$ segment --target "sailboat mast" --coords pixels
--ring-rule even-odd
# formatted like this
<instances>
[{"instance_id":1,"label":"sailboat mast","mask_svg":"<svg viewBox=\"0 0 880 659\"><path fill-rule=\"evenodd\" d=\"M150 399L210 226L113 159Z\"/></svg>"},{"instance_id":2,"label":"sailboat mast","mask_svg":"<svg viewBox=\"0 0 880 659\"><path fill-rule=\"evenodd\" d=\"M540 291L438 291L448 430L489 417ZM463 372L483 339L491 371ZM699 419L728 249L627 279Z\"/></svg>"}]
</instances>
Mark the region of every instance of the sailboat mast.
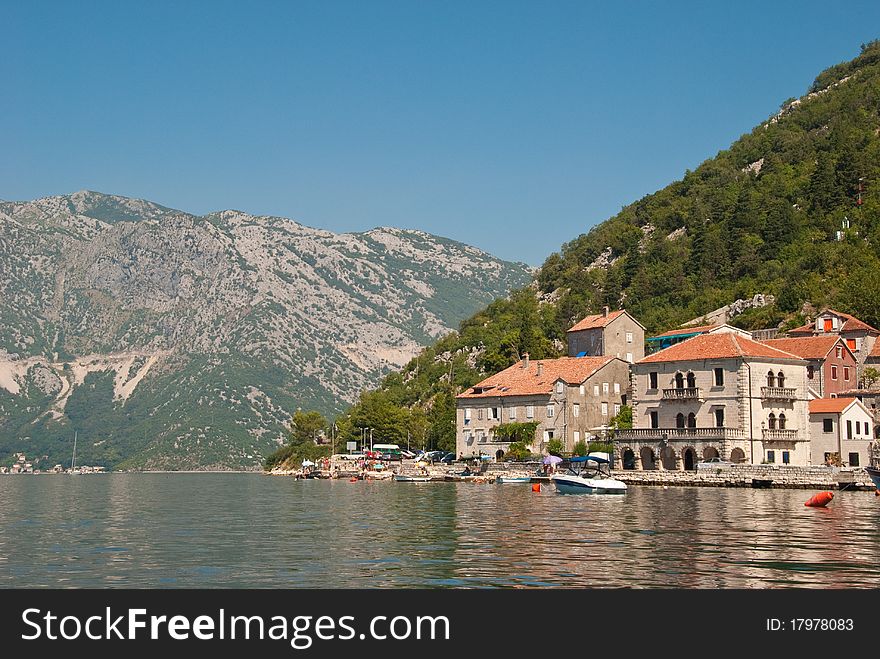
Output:
<instances>
[{"instance_id":1,"label":"sailboat mast","mask_svg":"<svg viewBox=\"0 0 880 659\"><path fill-rule=\"evenodd\" d=\"M71 470L72 472L75 467L76 449L77 435L77 431L75 431L75 436L73 450L72 462L71 466Z\"/></svg>"}]
</instances>

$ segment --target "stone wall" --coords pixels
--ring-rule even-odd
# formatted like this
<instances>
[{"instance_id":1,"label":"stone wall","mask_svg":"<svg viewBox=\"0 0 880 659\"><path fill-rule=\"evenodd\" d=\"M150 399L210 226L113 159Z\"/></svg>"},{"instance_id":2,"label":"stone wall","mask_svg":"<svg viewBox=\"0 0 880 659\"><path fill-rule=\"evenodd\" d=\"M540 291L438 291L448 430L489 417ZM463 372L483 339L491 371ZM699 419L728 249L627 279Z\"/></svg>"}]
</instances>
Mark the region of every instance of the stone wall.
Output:
<instances>
[{"instance_id":1,"label":"stone wall","mask_svg":"<svg viewBox=\"0 0 880 659\"><path fill-rule=\"evenodd\" d=\"M614 477L629 484L646 485L677 485L731 487L752 487L752 480L772 481L771 487L777 488L832 489L875 489L871 480L864 469L842 469L823 466L801 467L774 465L734 465L732 466L694 471L643 471L617 470L612 473Z\"/></svg>"}]
</instances>

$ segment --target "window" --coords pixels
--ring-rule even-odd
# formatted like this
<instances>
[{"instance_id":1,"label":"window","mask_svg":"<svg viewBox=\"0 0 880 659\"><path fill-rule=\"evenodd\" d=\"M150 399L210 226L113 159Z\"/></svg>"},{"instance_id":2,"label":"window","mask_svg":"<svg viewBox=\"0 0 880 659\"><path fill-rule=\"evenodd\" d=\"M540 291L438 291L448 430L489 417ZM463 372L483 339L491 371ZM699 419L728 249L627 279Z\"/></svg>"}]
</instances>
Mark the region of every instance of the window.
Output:
<instances>
[{"instance_id":1,"label":"window","mask_svg":"<svg viewBox=\"0 0 880 659\"><path fill-rule=\"evenodd\" d=\"M871 435L869 427L869 422L865 422L864 425L864 434L869 437Z\"/></svg>"},{"instance_id":2,"label":"window","mask_svg":"<svg viewBox=\"0 0 880 659\"><path fill-rule=\"evenodd\" d=\"M598 384L593 386L593 395L598 397L600 392L599 391L599 386Z\"/></svg>"},{"instance_id":3,"label":"window","mask_svg":"<svg viewBox=\"0 0 880 659\"><path fill-rule=\"evenodd\" d=\"M614 385L614 392L615 394L619 394L620 392L620 384L619 382L615 382Z\"/></svg>"},{"instance_id":4,"label":"window","mask_svg":"<svg viewBox=\"0 0 880 659\"><path fill-rule=\"evenodd\" d=\"M786 429L786 418L784 414L785 413L780 413L779 417L778 418L778 427L781 431Z\"/></svg>"},{"instance_id":5,"label":"window","mask_svg":"<svg viewBox=\"0 0 880 659\"><path fill-rule=\"evenodd\" d=\"M634 362L633 361L633 353L629 352L627 352L626 355L626 361L630 363Z\"/></svg>"},{"instance_id":6,"label":"window","mask_svg":"<svg viewBox=\"0 0 880 659\"><path fill-rule=\"evenodd\" d=\"M847 339L846 342L847 346L850 350L855 351L857 347L855 339Z\"/></svg>"},{"instance_id":7,"label":"window","mask_svg":"<svg viewBox=\"0 0 880 659\"><path fill-rule=\"evenodd\" d=\"M551 419L554 415L554 409L555 411L554 405L547 405L546 410L546 416Z\"/></svg>"},{"instance_id":8,"label":"window","mask_svg":"<svg viewBox=\"0 0 880 659\"><path fill-rule=\"evenodd\" d=\"M573 440L576 445L580 440L580 432L578 431L574 431L573 436Z\"/></svg>"},{"instance_id":9,"label":"window","mask_svg":"<svg viewBox=\"0 0 880 659\"><path fill-rule=\"evenodd\" d=\"M684 377L682 373L678 372L675 376L675 388L680 389L684 389Z\"/></svg>"},{"instance_id":10,"label":"window","mask_svg":"<svg viewBox=\"0 0 880 659\"><path fill-rule=\"evenodd\" d=\"M633 343L633 333L631 332L626 332L625 337L626 339L626 343Z\"/></svg>"},{"instance_id":11,"label":"window","mask_svg":"<svg viewBox=\"0 0 880 659\"><path fill-rule=\"evenodd\" d=\"M842 357L842 347L838 345L836 348L836 357L839 359L843 358Z\"/></svg>"},{"instance_id":12,"label":"window","mask_svg":"<svg viewBox=\"0 0 880 659\"><path fill-rule=\"evenodd\" d=\"M724 427L724 408L719 408L715 410L715 417L716 427Z\"/></svg>"},{"instance_id":13,"label":"window","mask_svg":"<svg viewBox=\"0 0 880 659\"><path fill-rule=\"evenodd\" d=\"M484 431L477 431L477 439L478 443L485 443L486 441L486 437L483 432Z\"/></svg>"},{"instance_id":14,"label":"window","mask_svg":"<svg viewBox=\"0 0 880 659\"><path fill-rule=\"evenodd\" d=\"M776 418L775 414L771 412L768 417L768 429L771 430L775 430L776 428Z\"/></svg>"},{"instance_id":15,"label":"window","mask_svg":"<svg viewBox=\"0 0 880 659\"><path fill-rule=\"evenodd\" d=\"M509 419L512 421L516 420L517 416L517 408L514 406L509 409Z\"/></svg>"},{"instance_id":16,"label":"window","mask_svg":"<svg viewBox=\"0 0 880 659\"><path fill-rule=\"evenodd\" d=\"M833 320L830 318L824 318L823 321L824 327L823 325L824 332L831 332L833 328Z\"/></svg>"},{"instance_id":17,"label":"window","mask_svg":"<svg viewBox=\"0 0 880 659\"><path fill-rule=\"evenodd\" d=\"M695 376L693 372L689 372L687 375L687 384L688 388L692 389L696 388L696 385Z\"/></svg>"},{"instance_id":18,"label":"window","mask_svg":"<svg viewBox=\"0 0 880 659\"><path fill-rule=\"evenodd\" d=\"M658 372L649 372L649 389L658 389Z\"/></svg>"},{"instance_id":19,"label":"window","mask_svg":"<svg viewBox=\"0 0 880 659\"><path fill-rule=\"evenodd\" d=\"M470 409L465 409L464 412L464 424L466 425L470 423L472 410Z\"/></svg>"},{"instance_id":20,"label":"window","mask_svg":"<svg viewBox=\"0 0 880 659\"><path fill-rule=\"evenodd\" d=\"M585 396L585 386L582 384L579 389L579 393L581 396Z\"/></svg>"},{"instance_id":21,"label":"window","mask_svg":"<svg viewBox=\"0 0 880 659\"><path fill-rule=\"evenodd\" d=\"M838 378L838 369L836 365L832 365L831 368L831 376L832 380L837 380Z\"/></svg>"},{"instance_id":22,"label":"window","mask_svg":"<svg viewBox=\"0 0 880 659\"><path fill-rule=\"evenodd\" d=\"M784 373L780 371L777 375L777 386L781 388L784 387L785 383L785 377Z\"/></svg>"},{"instance_id":23,"label":"window","mask_svg":"<svg viewBox=\"0 0 880 659\"><path fill-rule=\"evenodd\" d=\"M814 370L815 370L813 365L808 365L807 370L807 375L808 379L814 379Z\"/></svg>"},{"instance_id":24,"label":"window","mask_svg":"<svg viewBox=\"0 0 880 659\"><path fill-rule=\"evenodd\" d=\"M613 408L614 412L615 417L616 416L620 413L621 407L621 405L619 404L614 404Z\"/></svg>"},{"instance_id":25,"label":"window","mask_svg":"<svg viewBox=\"0 0 880 659\"><path fill-rule=\"evenodd\" d=\"M785 464L789 464L790 462L790 451L782 451L782 463Z\"/></svg>"},{"instance_id":26,"label":"window","mask_svg":"<svg viewBox=\"0 0 880 659\"><path fill-rule=\"evenodd\" d=\"M844 365L843 370L843 379L847 382L850 378L850 368Z\"/></svg>"},{"instance_id":27,"label":"window","mask_svg":"<svg viewBox=\"0 0 880 659\"><path fill-rule=\"evenodd\" d=\"M696 418L694 413L690 413L688 416L687 423L688 428L696 428Z\"/></svg>"},{"instance_id":28,"label":"window","mask_svg":"<svg viewBox=\"0 0 880 659\"><path fill-rule=\"evenodd\" d=\"M714 368L714 378L715 386L724 386L724 373L723 368Z\"/></svg>"},{"instance_id":29,"label":"window","mask_svg":"<svg viewBox=\"0 0 880 659\"><path fill-rule=\"evenodd\" d=\"M833 419L829 418L823 418L823 433L833 433Z\"/></svg>"},{"instance_id":30,"label":"window","mask_svg":"<svg viewBox=\"0 0 880 659\"><path fill-rule=\"evenodd\" d=\"M653 429L659 428L659 413L656 411L650 411L650 427Z\"/></svg>"},{"instance_id":31,"label":"window","mask_svg":"<svg viewBox=\"0 0 880 659\"><path fill-rule=\"evenodd\" d=\"M771 450L767 450L767 463L772 464L776 463L775 462L775 451Z\"/></svg>"},{"instance_id":32,"label":"window","mask_svg":"<svg viewBox=\"0 0 880 659\"><path fill-rule=\"evenodd\" d=\"M852 421L847 419L846 424L846 429L847 439L852 439L853 437L853 432Z\"/></svg>"},{"instance_id":33,"label":"window","mask_svg":"<svg viewBox=\"0 0 880 659\"><path fill-rule=\"evenodd\" d=\"M849 466L854 467L859 467L859 454L856 452L849 452Z\"/></svg>"},{"instance_id":34,"label":"window","mask_svg":"<svg viewBox=\"0 0 880 659\"><path fill-rule=\"evenodd\" d=\"M684 428L685 426L685 418L683 414L684 413L678 413L676 417L676 427L679 428Z\"/></svg>"},{"instance_id":35,"label":"window","mask_svg":"<svg viewBox=\"0 0 880 659\"><path fill-rule=\"evenodd\" d=\"M534 417L534 406L530 405L529 405L527 406L526 407L526 418L530 419Z\"/></svg>"},{"instance_id":36,"label":"window","mask_svg":"<svg viewBox=\"0 0 880 659\"><path fill-rule=\"evenodd\" d=\"M500 418L500 408L496 407L492 408L489 408L488 413L489 411L489 418L493 420L499 420Z\"/></svg>"},{"instance_id":37,"label":"window","mask_svg":"<svg viewBox=\"0 0 880 659\"><path fill-rule=\"evenodd\" d=\"M562 394L564 389L564 385L562 381L558 381L556 385L556 393L558 394Z\"/></svg>"},{"instance_id":38,"label":"window","mask_svg":"<svg viewBox=\"0 0 880 659\"><path fill-rule=\"evenodd\" d=\"M473 440L473 439L472 435L470 431L465 431L464 435L464 439L467 445L468 445L472 444Z\"/></svg>"},{"instance_id":39,"label":"window","mask_svg":"<svg viewBox=\"0 0 880 659\"><path fill-rule=\"evenodd\" d=\"M776 385L776 378L775 374L771 371L770 370L767 374L767 386L770 387L775 387Z\"/></svg>"},{"instance_id":40,"label":"window","mask_svg":"<svg viewBox=\"0 0 880 659\"><path fill-rule=\"evenodd\" d=\"M483 410L481 407L479 410L478 408L478 413L477 418L480 420L484 419L483 418Z\"/></svg>"},{"instance_id":41,"label":"window","mask_svg":"<svg viewBox=\"0 0 880 659\"><path fill-rule=\"evenodd\" d=\"M603 416L607 416L608 414L608 403L606 402L602 402L601 405L601 412Z\"/></svg>"},{"instance_id":42,"label":"window","mask_svg":"<svg viewBox=\"0 0 880 659\"><path fill-rule=\"evenodd\" d=\"M602 388L603 394L608 394L610 389L609 387L609 383L605 382L602 383Z\"/></svg>"},{"instance_id":43,"label":"window","mask_svg":"<svg viewBox=\"0 0 880 659\"><path fill-rule=\"evenodd\" d=\"M577 403L573 405L573 416L577 418L578 416L579 418L579 411L580 407Z\"/></svg>"}]
</instances>

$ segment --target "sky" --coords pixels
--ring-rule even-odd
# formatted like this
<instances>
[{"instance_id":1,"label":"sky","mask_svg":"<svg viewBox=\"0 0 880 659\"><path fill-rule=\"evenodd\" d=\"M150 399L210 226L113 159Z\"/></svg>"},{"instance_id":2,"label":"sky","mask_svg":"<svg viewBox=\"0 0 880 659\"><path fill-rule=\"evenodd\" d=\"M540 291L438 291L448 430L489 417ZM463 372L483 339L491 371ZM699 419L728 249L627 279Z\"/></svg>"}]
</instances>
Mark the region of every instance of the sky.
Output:
<instances>
[{"instance_id":1,"label":"sky","mask_svg":"<svg viewBox=\"0 0 880 659\"><path fill-rule=\"evenodd\" d=\"M19 2L0 0L0 91L0 200L26 200L85 189L146 199L197 214L226 209L289 217L307 225L342 232L389 226L419 229L471 244L503 258L539 266L549 254L630 203L678 179L777 111L783 100L803 95L821 70L857 56L861 43L880 38L880 2L620 2L341 1L235 2Z\"/></svg>"}]
</instances>

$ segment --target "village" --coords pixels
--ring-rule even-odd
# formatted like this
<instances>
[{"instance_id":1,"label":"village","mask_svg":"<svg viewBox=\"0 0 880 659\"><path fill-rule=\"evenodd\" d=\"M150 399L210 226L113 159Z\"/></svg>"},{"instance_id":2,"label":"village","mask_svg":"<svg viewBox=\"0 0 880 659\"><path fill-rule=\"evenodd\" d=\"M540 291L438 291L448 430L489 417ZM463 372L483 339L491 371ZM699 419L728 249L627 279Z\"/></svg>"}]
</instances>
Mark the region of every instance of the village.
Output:
<instances>
[{"instance_id":1,"label":"village","mask_svg":"<svg viewBox=\"0 0 880 659\"><path fill-rule=\"evenodd\" d=\"M606 307L601 313L587 316L567 331L568 357L535 360L525 353L519 362L473 385L456 397L456 449L442 463L420 456L364 451L336 455L321 465L306 465L305 474L326 477L389 479L396 473L411 478L492 482L505 477L545 481L549 449L566 456L584 454L588 445L608 457L615 477L627 483L864 489L876 489L865 468L880 463L880 424L874 368L880 366L880 331L851 315L826 308L814 320L783 335L776 330L746 331L725 323L684 326L647 339L642 324L624 309L612 311ZM509 460L516 428L529 431L526 444L532 460ZM613 422L627 405L632 412L631 425Z\"/></svg>"}]
</instances>

